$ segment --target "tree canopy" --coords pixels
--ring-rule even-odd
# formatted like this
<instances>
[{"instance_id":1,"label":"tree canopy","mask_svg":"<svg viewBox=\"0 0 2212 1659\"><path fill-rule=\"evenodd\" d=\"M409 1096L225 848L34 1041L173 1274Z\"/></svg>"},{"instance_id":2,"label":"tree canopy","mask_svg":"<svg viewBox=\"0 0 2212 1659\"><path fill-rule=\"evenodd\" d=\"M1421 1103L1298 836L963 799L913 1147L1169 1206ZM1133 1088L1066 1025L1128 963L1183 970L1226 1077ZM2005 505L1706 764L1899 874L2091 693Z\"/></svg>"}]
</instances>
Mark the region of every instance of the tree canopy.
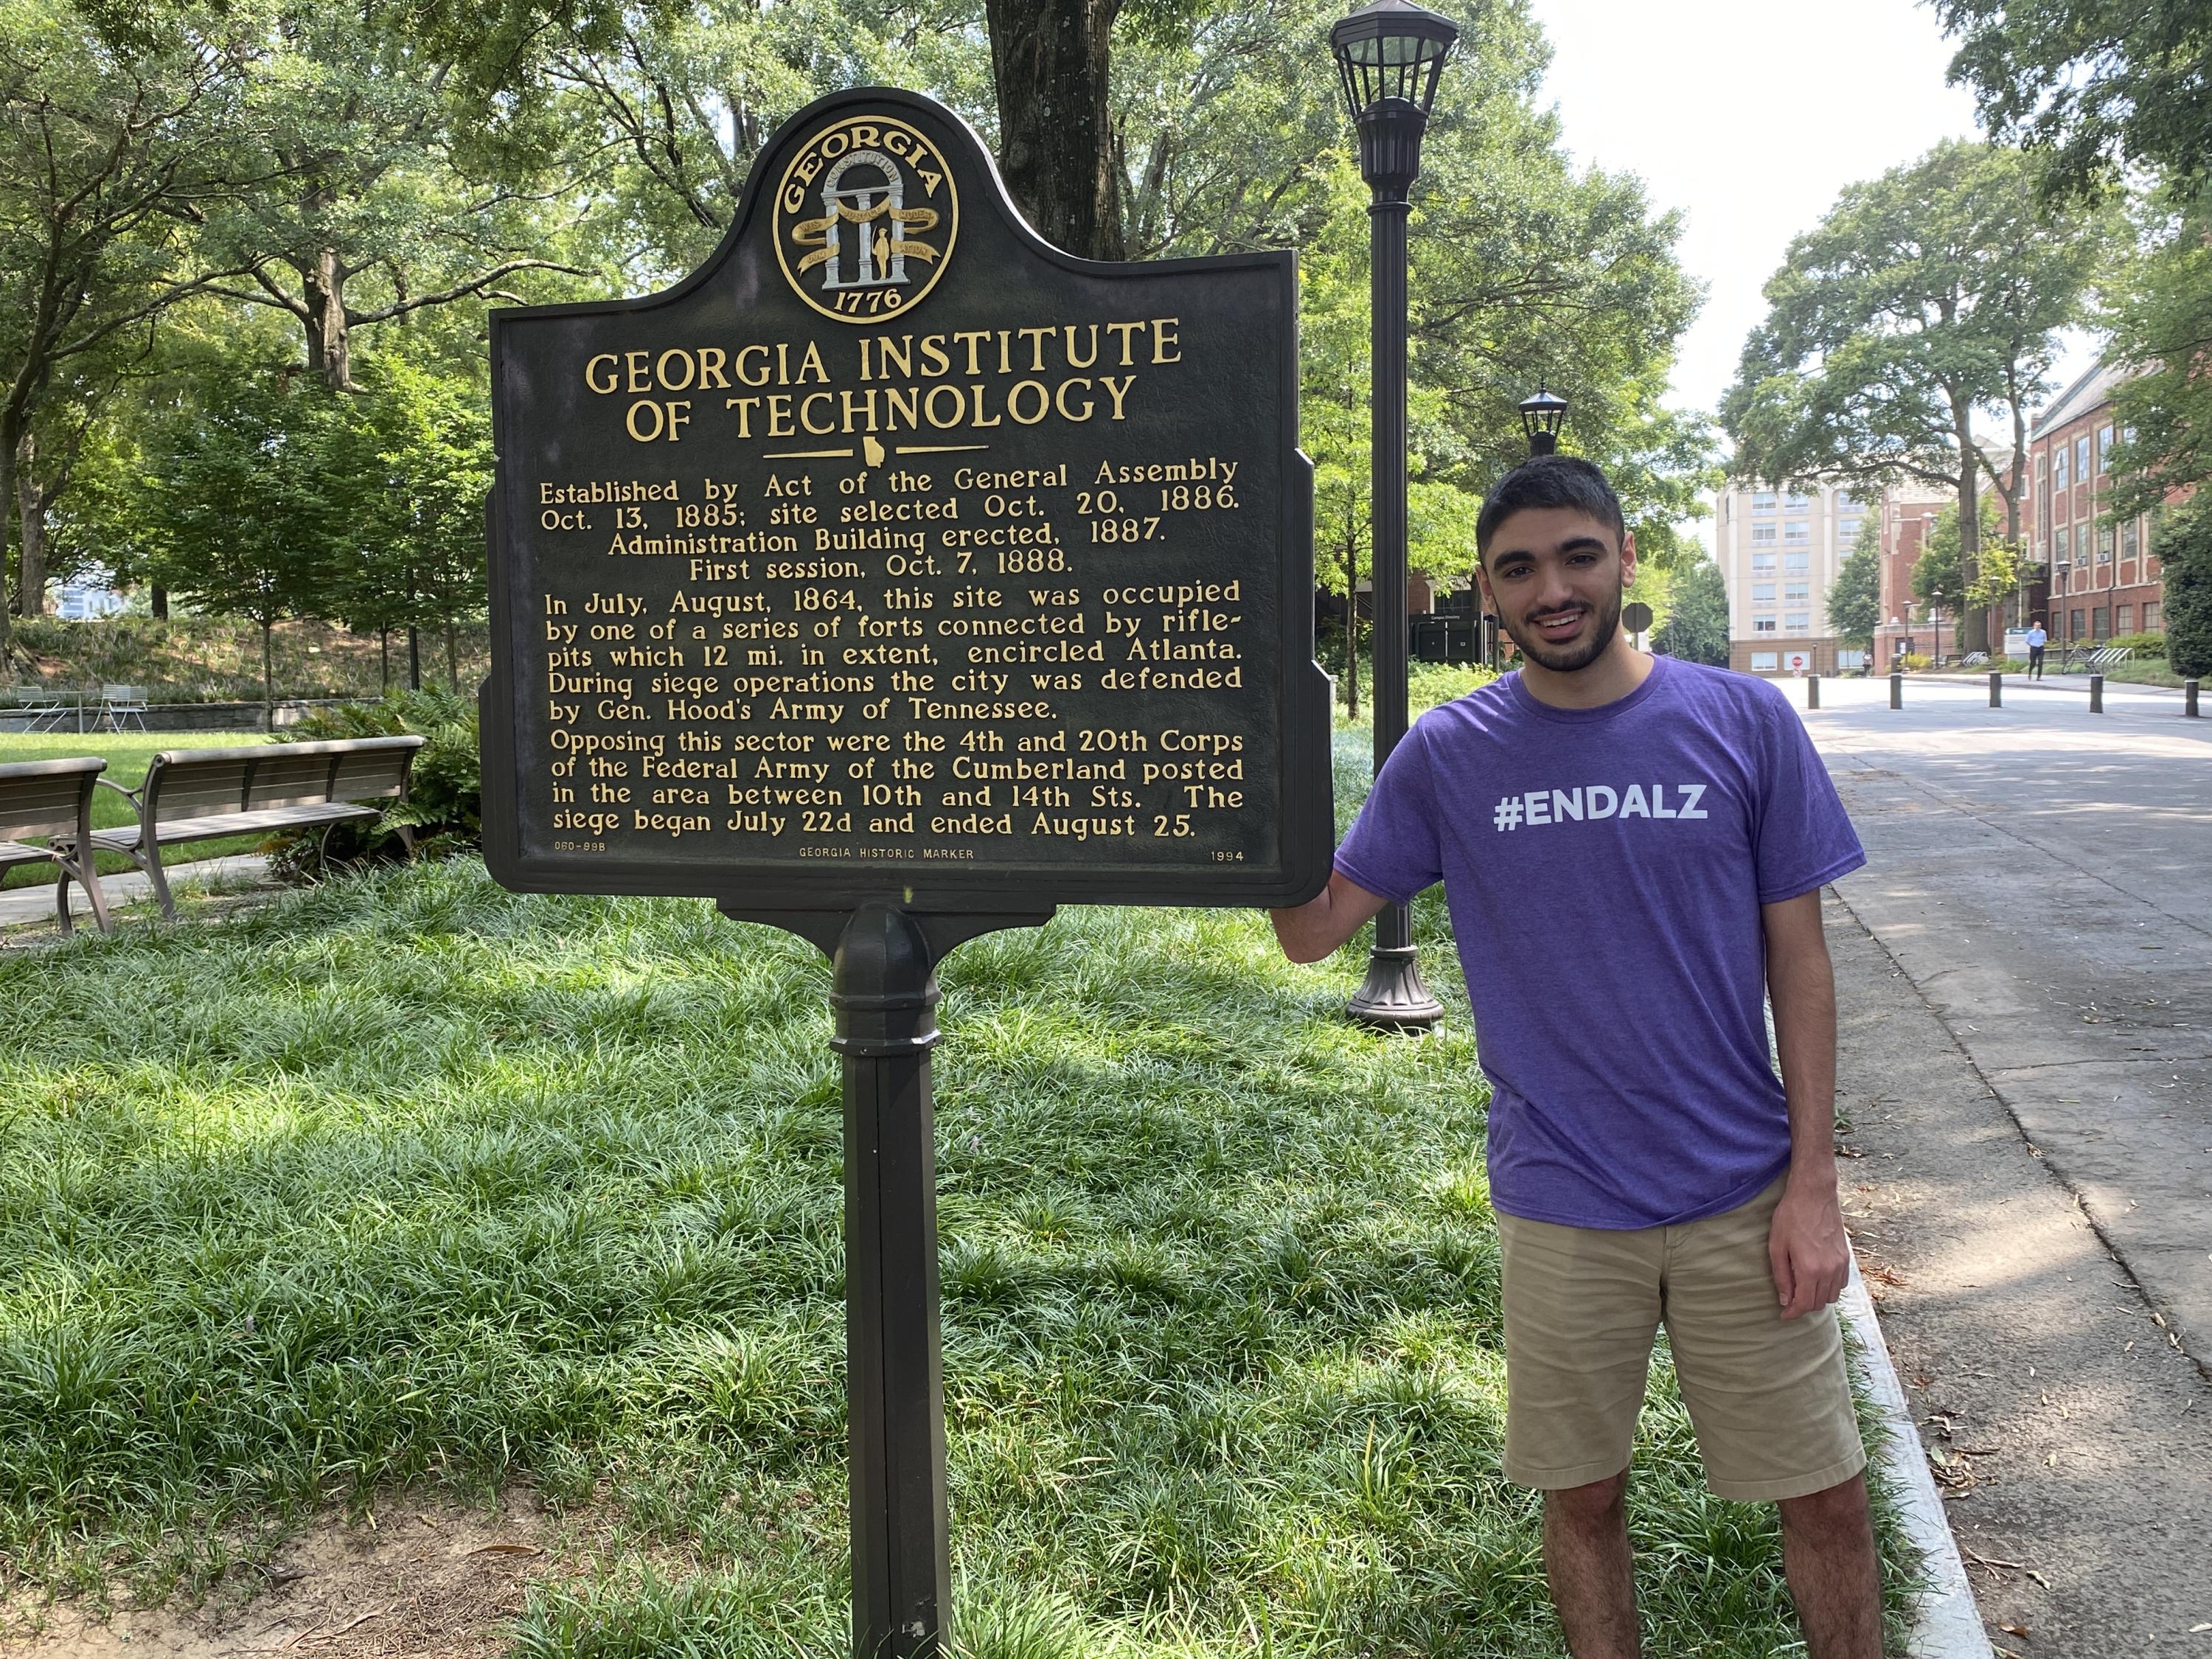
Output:
<instances>
[{"instance_id":1,"label":"tree canopy","mask_svg":"<svg viewBox=\"0 0 2212 1659\"><path fill-rule=\"evenodd\" d=\"M2212 168L2212 2L2199 0L1936 0L1944 28L1960 40L1950 77L1973 88L1984 121L1996 132L2048 151L2052 161L2045 183L2052 192L2083 193L2112 179L2128 166L2171 170L2197 191Z\"/></svg>"},{"instance_id":2,"label":"tree canopy","mask_svg":"<svg viewBox=\"0 0 2212 1659\"><path fill-rule=\"evenodd\" d=\"M1826 607L1829 625L1839 639L1858 648L1870 650L1881 619L1879 519L1871 515L1863 521L1855 545L1840 563L1837 578L1826 598Z\"/></svg>"}]
</instances>

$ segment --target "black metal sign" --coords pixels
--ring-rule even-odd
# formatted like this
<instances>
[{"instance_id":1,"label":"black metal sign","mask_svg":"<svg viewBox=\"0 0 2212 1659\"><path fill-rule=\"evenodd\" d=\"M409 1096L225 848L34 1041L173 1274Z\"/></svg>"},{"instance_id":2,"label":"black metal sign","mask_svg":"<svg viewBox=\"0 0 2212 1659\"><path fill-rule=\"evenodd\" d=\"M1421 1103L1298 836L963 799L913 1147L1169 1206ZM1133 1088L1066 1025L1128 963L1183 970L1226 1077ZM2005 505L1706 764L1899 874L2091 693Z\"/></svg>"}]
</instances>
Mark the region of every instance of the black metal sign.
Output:
<instances>
[{"instance_id":1,"label":"black metal sign","mask_svg":"<svg viewBox=\"0 0 2212 1659\"><path fill-rule=\"evenodd\" d=\"M486 860L497 879L520 890L712 896L730 915L789 927L830 951L843 1085L854 1653L921 1659L943 1650L949 1577L929 1049L936 1040L934 963L968 937L1048 919L1057 903L1298 903L1326 882L1331 844L1327 684L1312 659L1311 469L1297 450L1296 276L1290 254L1103 265L1050 249L1018 216L973 133L931 100L879 88L821 100L783 126L757 161L732 231L706 265L670 292L632 301L495 311L491 334L498 472L491 512L493 673L482 696Z\"/></svg>"},{"instance_id":2,"label":"black metal sign","mask_svg":"<svg viewBox=\"0 0 2212 1659\"><path fill-rule=\"evenodd\" d=\"M491 326L499 470L492 525L493 672L485 721L486 854L501 881L528 890L703 894L742 908L836 908L880 897L923 909L1030 909L1059 902L1285 903L1319 889L1329 854L1326 683L1311 659L1310 468L1297 450L1296 278L1289 253L1102 265L1048 247L1019 219L972 132L927 99L878 89L823 100L787 125L761 155L731 234L702 270L667 293L623 302L495 311Z\"/></svg>"}]
</instances>

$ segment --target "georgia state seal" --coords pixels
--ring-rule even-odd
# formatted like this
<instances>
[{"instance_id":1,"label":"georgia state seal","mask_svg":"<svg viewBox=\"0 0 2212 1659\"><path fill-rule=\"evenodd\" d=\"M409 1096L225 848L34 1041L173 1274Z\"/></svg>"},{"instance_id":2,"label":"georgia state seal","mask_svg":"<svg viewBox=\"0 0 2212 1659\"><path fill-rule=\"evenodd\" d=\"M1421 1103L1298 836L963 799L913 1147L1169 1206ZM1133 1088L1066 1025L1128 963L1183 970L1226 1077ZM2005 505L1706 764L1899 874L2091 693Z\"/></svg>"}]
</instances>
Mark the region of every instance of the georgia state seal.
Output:
<instances>
[{"instance_id":1,"label":"georgia state seal","mask_svg":"<svg viewBox=\"0 0 2212 1659\"><path fill-rule=\"evenodd\" d=\"M779 264L793 290L817 313L850 323L871 322L913 308L945 274L957 237L959 209L951 171L940 150L912 125L888 116L849 116L827 125L803 144L784 171L774 203L774 237Z\"/></svg>"}]
</instances>

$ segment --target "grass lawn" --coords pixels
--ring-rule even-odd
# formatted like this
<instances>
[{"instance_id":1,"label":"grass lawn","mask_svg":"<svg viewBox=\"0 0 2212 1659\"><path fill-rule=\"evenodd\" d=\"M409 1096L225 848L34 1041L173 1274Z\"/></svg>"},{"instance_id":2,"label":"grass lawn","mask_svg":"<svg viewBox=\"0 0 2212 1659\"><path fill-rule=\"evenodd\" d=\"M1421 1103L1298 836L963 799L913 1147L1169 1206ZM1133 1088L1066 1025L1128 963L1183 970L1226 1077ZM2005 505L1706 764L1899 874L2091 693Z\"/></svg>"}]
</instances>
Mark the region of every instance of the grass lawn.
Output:
<instances>
[{"instance_id":1,"label":"grass lawn","mask_svg":"<svg viewBox=\"0 0 2212 1659\"><path fill-rule=\"evenodd\" d=\"M585 1577L533 1589L512 1650L528 1659L839 1656L847 1650L839 1089L820 956L787 936L723 921L701 902L517 897L460 860L346 879L212 921L0 957L0 1583L90 1588L118 1576L148 1593L219 1572L244 1531L418 1479L476 1489L526 1479L555 1504L596 1504L617 1532ZM1367 1034L1340 1018L1365 945L1315 969L1284 963L1256 913L1079 909L961 948L946 964L936 1076L957 1642L977 1659L1558 1655L1540 1575L1537 1506L1498 1473L1504 1401L1495 1242L1482 1164L1485 1099L1463 1012L1427 1042ZM1631 1489L1650 1652L1753 1658L1795 1649L1771 1511L1708 1497L1662 1352ZM1464 1008L1434 894L1415 913L1433 986ZM1337 738L1342 787L1363 787L1362 732Z\"/></svg>"},{"instance_id":2,"label":"grass lawn","mask_svg":"<svg viewBox=\"0 0 2212 1659\"><path fill-rule=\"evenodd\" d=\"M240 746L264 740L259 733L0 733L0 764L100 755L109 762L102 776L126 788L137 787L154 755L164 750ZM249 835L191 844L169 850L168 861L195 860L253 851L264 837ZM112 790L97 789L93 800L95 829L118 827L136 821L131 803ZM55 878L52 866L20 866L0 875L0 886L52 886ZM103 875L136 868L121 855L103 854L98 866Z\"/></svg>"}]
</instances>

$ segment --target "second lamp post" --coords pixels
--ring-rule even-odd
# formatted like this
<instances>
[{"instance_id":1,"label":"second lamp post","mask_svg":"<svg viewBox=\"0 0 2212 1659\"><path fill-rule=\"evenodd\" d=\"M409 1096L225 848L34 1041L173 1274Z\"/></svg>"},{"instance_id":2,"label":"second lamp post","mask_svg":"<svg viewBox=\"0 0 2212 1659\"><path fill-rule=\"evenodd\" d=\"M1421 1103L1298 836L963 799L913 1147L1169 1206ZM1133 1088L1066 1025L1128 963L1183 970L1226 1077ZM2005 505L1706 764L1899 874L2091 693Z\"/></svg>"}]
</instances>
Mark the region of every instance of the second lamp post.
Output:
<instances>
[{"instance_id":1,"label":"second lamp post","mask_svg":"<svg viewBox=\"0 0 2212 1659\"><path fill-rule=\"evenodd\" d=\"M1374 763L1378 773L1407 727L1407 229L1410 189L1419 171L1422 137L1444 61L1459 32L1452 21L1402 0L1376 0L1331 29L1331 46L1358 134L1359 167L1371 192L1371 613ZM1347 1007L1355 1018L1395 1030L1423 1030L1440 1020L1443 1010L1421 981L1407 907L1393 904L1378 915L1367 980Z\"/></svg>"}]
</instances>

